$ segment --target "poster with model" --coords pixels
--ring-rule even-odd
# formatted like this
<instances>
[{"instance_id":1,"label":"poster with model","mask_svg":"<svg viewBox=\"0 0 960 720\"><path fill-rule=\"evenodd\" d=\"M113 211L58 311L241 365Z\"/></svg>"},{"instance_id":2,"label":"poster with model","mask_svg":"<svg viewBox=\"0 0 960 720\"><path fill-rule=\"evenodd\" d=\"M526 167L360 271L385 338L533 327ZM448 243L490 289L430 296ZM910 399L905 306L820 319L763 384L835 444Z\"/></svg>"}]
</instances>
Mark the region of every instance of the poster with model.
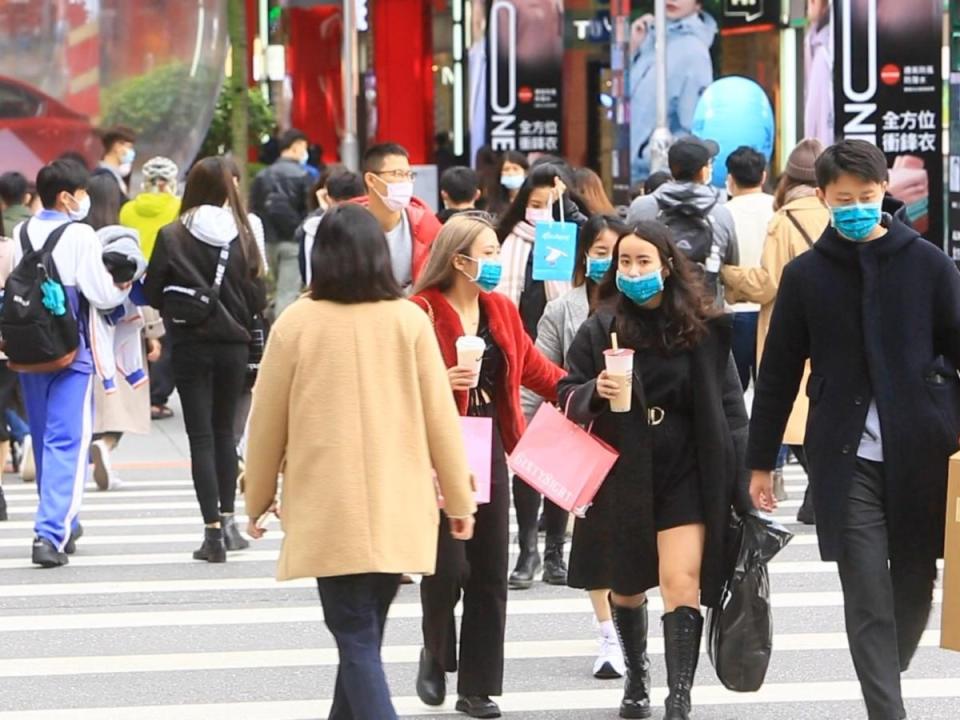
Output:
<instances>
[{"instance_id":1,"label":"poster with model","mask_svg":"<svg viewBox=\"0 0 960 720\"><path fill-rule=\"evenodd\" d=\"M943 4L941 0L834 0L835 48L834 94L837 131L841 137L863 139L875 143L885 152L891 169L889 193L906 204L907 215L914 227L934 243L943 246L943 211L942 68Z\"/></svg>"},{"instance_id":2,"label":"poster with model","mask_svg":"<svg viewBox=\"0 0 960 720\"><path fill-rule=\"evenodd\" d=\"M485 4L485 43L481 46L476 36L470 51L472 118L471 133L497 152L512 150L530 154L560 154L562 133L562 102L561 98L564 30L563 0L477 0L472 4L474 34L481 27L477 13L483 13Z\"/></svg>"},{"instance_id":3,"label":"poster with model","mask_svg":"<svg viewBox=\"0 0 960 720\"><path fill-rule=\"evenodd\" d=\"M670 132L676 137L690 134L697 104L702 94L715 78L714 51L719 39L718 8L717 3L698 0L666 0L667 29L667 121ZM631 25L628 88L630 103L630 135L631 179L634 183L643 181L650 173L650 140L656 125L656 66L654 0L634 0L632 8L634 18Z\"/></svg>"},{"instance_id":4,"label":"poster with model","mask_svg":"<svg viewBox=\"0 0 960 720\"><path fill-rule=\"evenodd\" d=\"M806 11L807 27L804 39L804 115L803 138L817 138L826 147L835 143L834 100L833 75L834 71L833 0L806 0Z\"/></svg>"}]
</instances>

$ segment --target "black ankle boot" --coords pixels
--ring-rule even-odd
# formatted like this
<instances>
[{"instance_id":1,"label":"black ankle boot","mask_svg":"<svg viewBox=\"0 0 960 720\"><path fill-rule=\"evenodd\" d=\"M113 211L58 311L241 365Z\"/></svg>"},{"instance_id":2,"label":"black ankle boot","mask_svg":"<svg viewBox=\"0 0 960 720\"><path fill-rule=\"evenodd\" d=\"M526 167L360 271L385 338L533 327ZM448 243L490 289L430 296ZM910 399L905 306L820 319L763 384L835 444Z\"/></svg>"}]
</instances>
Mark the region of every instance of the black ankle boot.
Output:
<instances>
[{"instance_id":1,"label":"black ankle boot","mask_svg":"<svg viewBox=\"0 0 960 720\"><path fill-rule=\"evenodd\" d=\"M815 513L813 501L813 490L812 485L808 485L804 497L802 504L798 511L797 518L798 522L805 525L815 525Z\"/></svg>"},{"instance_id":2,"label":"black ankle boot","mask_svg":"<svg viewBox=\"0 0 960 720\"><path fill-rule=\"evenodd\" d=\"M691 708L691 692L698 662L703 625L703 617L698 609L687 607L679 607L673 612L662 615L669 694L666 700L666 713L663 720L688 720Z\"/></svg>"},{"instance_id":3,"label":"black ankle boot","mask_svg":"<svg viewBox=\"0 0 960 720\"><path fill-rule=\"evenodd\" d=\"M0 487L0 521L8 521L8 513L6 499L5 499L2 487Z\"/></svg>"},{"instance_id":4,"label":"black ankle boot","mask_svg":"<svg viewBox=\"0 0 960 720\"><path fill-rule=\"evenodd\" d=\"M620 708L620 718L651 718L650 694L650 663L647 653L648 620L647 603L635 608L619 607L611 602L612 617L620 642L627 671L625 675L624 695Z\"/></svg>"},{"instance_id":5,"label":"black ankle boot","mask_svg":"<svg viewBox=\"0 0 960 720\"><path fill-rule=\"evenodd\" d=\"M552 541L548 539L543 559L543 581L548 584L552 585L563 586L567 585L567 567L564 561L564 541Z\"/></svg>"},{"instance_id":6,"label":"black ankle boot","mask_svg":"<svg viewBox=\"0 0 960 720\"><path fill-rule=\"evenodd\" d=\"M244 538L240 532L236 524L235 516L231 515L226 515L221 517L221 526L223 533L224 540L227 551L234 551L243 550L249 548L249 541Z\"/></svg>"},{"instance_id":7,"label":"black ankle boot","mask_svg":"<svg viewBox=\"0 0 960 720\"><path fill-rule=\"evenodd\" d=\"M542 564L538 548L538 534L534 525L531 531L521 532L518 538L520 552L515 569L508 578L508 586L512 589L528 589L532 586L535 576L540 569Z\"/></svg>"},{"instance_id":8,"label":"black ankle boot","mask_svg":"<svg viewBox=\"0 0 960 720\"><path fill-rule=\"evenodd\" d=\"M197 560L204 560L211 563L222 563L226 561L226 547L222 528L215 528L205 527L204 532L204 541L200 548L193 553L193 558Z\"/></svg>"}]
</instances>

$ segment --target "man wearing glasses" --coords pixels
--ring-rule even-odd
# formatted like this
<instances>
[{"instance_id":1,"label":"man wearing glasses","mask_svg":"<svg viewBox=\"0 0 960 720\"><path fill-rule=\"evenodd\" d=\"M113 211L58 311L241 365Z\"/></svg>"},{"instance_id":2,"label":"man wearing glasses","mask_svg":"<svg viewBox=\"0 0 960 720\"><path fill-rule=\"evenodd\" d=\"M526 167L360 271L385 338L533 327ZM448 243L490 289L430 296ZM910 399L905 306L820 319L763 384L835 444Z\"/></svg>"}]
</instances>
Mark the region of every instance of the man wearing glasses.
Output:
<instances>
[{"instance_id":1,"label":"man wearing glasses","mask_svg":"<svg viewBox=\"0 0 960 720\"><path fill-rule=\"evenodd\" d=\"M401 286L408 292L425 264L432 244L442 226L426 203L413 196L414 182L416 175L411 169L408 151L398 144L387 143L371 146L364 155L364 180L367 190L367 196L358 200L377 218L386 236L390 250L394 275Z\"/></svg>"}]
</instances>

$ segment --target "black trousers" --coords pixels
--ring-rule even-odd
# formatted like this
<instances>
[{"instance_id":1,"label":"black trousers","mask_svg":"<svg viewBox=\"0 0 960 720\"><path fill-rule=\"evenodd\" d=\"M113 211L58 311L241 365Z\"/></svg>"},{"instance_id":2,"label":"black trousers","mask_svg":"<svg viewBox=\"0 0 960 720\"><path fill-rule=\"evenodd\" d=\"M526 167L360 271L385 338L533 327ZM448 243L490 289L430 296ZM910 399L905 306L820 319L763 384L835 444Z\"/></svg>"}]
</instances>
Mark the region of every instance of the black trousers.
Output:
<instances>
[{"instance_id":1,"label":"black trousers","mask_svg":"<svg viewBox=\"0 0 960 720\"><path fill-rule=\"evenodd\" d=\"M17 373L9 369L7 360L0 360L0 443L11 440L4 414L8 407L12 407L14 403L18 384L18 377Z\"/></svg>"},{"instance_id":2,"label":"black trousers","mask_svg":"<svg viewBox=\"0 0 960 720\"><path fill-rule=\"evenodd\" d=\"M423 578L420 588L423 617L422 625L425 647L447 672L458 671L457 640L454 610L462 594L463 602L459 656L458 692L462 695L501 695L504 666L504 648L506 617L510 498L505 465L501 458L499 472L495 464L490 503L478 506L473 539L465 542L452 539L447 518L442 516L439 531L437 574Z\"/></svg>"},{"instance_id":3,"label":"black trousers","mask_svg":"<svg viewBox=\"0 0 960 720\"><path fill-rule=\"evenodd\" d=\"M396 720L397 716L393 708L381 658L381 650L387 614L399 586L400 575L370 573L317 579L326 624L336 641L339 653L339 664L333 699L329 715L329 720Z\"/></svg>"},{"instance_id":4,"label":"black trousers","mask_svg":"<svg viewBox=\"0 0 960 720\"><path fill-rule=\"evenodd\" d=\"M547 545L561 543L565 540L568 517L568 512L551 501L542 497L538 492L518 477L513 477L513 495L518 527L518 543L523 550L526 541L535 541L537 533L538 517L542 499Z\"/></svg>"},{"instance_id":5,"label":"black trousers","mask_svg":"<svg viewBox=\"0 0 960 720\"><path fill-rule=\"evenodd\" d=\"M937 571L935 558L891 557L885 503L885 469L883 464L859 459L848 498L848 507L838 564L843 591L846 627L851 653L866 704L870 720L899 720L906 717L902 701L900 675L908 666L917 648L931 610L934 583Z\"/></svg>"},{"instance_id":6,"label":"black trousers","mask_svg":"<svg viewBox=\"0 0 960 720\"><path fill-rule=\"evenodd\" d=\"M237 405L245 382L248 346L240 343L183 343L173 347L173 371L183 410L185 427L190 445L192 473L198 501L206 524L219 522L221 513L234 513L238 471L234 426Z\"/></svg>"},{"instance_id":7,"label":"black trousers","mask_svg":"<svg viewBox=\"0 0 960 720\"><path fill-rule=\"evenodd\" d=\"M149 363L149 374L151 405L157 407L166 406L175 388L175 384L173 368L173 354L172 341L168 336L161 340L161 356L156 362Z\"/></svg>"}]
</instances>

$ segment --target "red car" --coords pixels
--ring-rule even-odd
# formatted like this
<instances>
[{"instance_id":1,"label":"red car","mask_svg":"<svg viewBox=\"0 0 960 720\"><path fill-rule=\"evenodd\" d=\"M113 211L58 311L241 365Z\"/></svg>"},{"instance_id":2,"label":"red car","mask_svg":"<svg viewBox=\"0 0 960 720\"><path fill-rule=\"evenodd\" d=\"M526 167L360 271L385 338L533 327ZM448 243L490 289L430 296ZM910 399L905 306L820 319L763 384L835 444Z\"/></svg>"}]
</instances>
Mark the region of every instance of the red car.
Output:
<instances>
[{"instance_id":1,"label":"red car","mask_svg":"<svg viewBox=\"0 0 960 720\"><path fill-rule=\"evenodd\" d=\"M89 119L35 88L8 77L0 77L0 172L15 170L32 179L41 167L68 151L78 152L85 156L92 166L99 157L100 145Z\"/></svg>"}]
</instances>

